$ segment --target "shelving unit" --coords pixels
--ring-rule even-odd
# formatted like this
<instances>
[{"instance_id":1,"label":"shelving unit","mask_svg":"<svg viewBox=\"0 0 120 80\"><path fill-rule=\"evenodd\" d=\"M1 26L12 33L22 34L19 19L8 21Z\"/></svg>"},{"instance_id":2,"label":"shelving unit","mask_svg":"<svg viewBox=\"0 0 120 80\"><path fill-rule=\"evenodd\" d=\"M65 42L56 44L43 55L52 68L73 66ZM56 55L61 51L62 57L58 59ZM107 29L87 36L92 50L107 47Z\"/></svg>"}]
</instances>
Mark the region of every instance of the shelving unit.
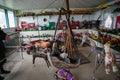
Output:
<instances>
[{"instance_id":1,"label":"shelving unit","mask_svg":"<svg viewBox=\"0 0 120 80\"><path fill-rule=\"evenodd\" d=\"M116 38L120 38L120 36L108 33L103 32L101 33L106 34ZM99 31L93 30L89 30L90 35L92 32L92 34L96 34L97 36L98 32ZM111 51L116 53L119 54L120 54L120 51L118 51L111 47ZM102 46L103 44L95 40L94 40L97 46Z\"/></svg>"},{"instance_id":2,"label":"shelving unit","mask_svg":"<svg viewBox=\"0 0 120 80\"><path fill-rule=\"evenodd\" d=\"M30 36L34 36L32 37L31 37L31 41L41 39L51 39L52 37L51 36L54 35L55 30L45 30L43 31L21 31L20 34L20 38L22 38L24 43L28 43L30 41L27 36L29 35ZM98 32L99 31L88 29L73 29L72 31L75 33L82 33L87 32L91 34L92 32L92 34L96 34L97 36ZM104 45L99 42L95 40L94 40L97 46L101 47ZM44 34L47 34L52 35L49 37L41 37L39 36ZM111 51L115 53L120 53L120 52L115 50L111 48ZM119 38L120 36L113 35L109 34L110 35L114 37L115 37ZM57 34L61 32L62 32L62 30L58 30L57 33ZM106 34L105 32L104 34Z\"/></svg>"},{"instance_id":3,"label":"shelving unit","mask_svg":"<svg viewBox=\"0 0 120 80\"><path fill-rule=\"evenodd\" d=\"M20 33L20 37L23 38L23 42L28 43L29 39L28 40L28 35L33 37L31 39L31 40L44 39L49 39L47 38L51 39L54 34L55 30L47 30L41 31L43 30L39 31L21 31ZM89 30L85 29L73 29L73 32L77 33L86 32ZM44 34L52 35L49 37L40 37L40 35L46 35ZM58 34L64 30L57 30L57 33L55 34Z\"/></svg>"}]
</instances>

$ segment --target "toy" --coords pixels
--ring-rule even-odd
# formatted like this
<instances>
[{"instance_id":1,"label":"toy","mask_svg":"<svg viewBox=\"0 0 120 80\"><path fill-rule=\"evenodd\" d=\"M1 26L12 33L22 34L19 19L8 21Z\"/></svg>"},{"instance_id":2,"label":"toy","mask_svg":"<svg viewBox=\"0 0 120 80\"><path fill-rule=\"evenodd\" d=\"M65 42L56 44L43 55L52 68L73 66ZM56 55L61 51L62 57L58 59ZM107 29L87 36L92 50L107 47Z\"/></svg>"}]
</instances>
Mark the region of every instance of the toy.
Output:
<instances>
[{"instance_id":1,"label":"toy","mask_svg":"<svg viewBox=\"0 0 120 80\"><path fill-rule=\"evenodd\" d=\"M106 74L109 74L110 72L110 66L112 66L112 68L113 72L117 72L118 70L116 65L116 61L114 55L111 53L110 48L110 42L108 42L104 45L105 53L105 68Z\"/></svg>"},{"instance_id":2,"label":"toy","mask_svg":"<svg viewBox=\"0 0 120 80\"><path fill-rule=\"evenodd\" d=\"M112 53L106 53L105 58L105 68L106 74L109 74L110 72L110 66L112 66L112 68L113 72L117 72L118 70L116 65L116 61Z\"/></svg>"},{"instance_id":3,"label":"toy","mask_svg":"<svg viewBox=\"0 0 120 80\"><path fill-rule=\"evenodd\" d=\"M35 26L35 23L31 23L21 22L21 26L16 28L15 31L17 31L28 30L32 30L30 29L35 30L37 29L37 26Z\"/></svg>"},{"instance_id":4,"label":"toy","mask_svg":"<svg viewBox=\"0 0 120 80\"><path fill-rule=\"evenodd\" d=\"M42 49L41 50L34 47L32 51L30 52L32 52L33 60L33 64L35 64L35 59L38 58L43 58L45 61L48 67L48 69L51 65L48 59L47 52L50 50L48 48Z\"/></svg>"},{"instance_id":5,"label":"toy","mask_svg":"<svg viewBox=\"0 0 120 80\"><path fill-rule=\"evenodd\" d=\"M56 76L55 74L57 80L59 77L60 79L67 80L74 80L74 77L70 71L65 69L60 69L56 71Z\"/></svg>"},{"instance_id":6,"label":"toy","mask_svg":"<svg viewBox=\"0 0 120 80\"><path fill-rule=\"evenodd\" d=\"M72 29L75 29L80 26L80 22L78 21L73 21L72 24Z\"/></svg>"},{"instance_id":7,"label":"toy","mask_svg":"<svg viewBox=\"0 0 120 80\"><path fill-rule=\"evenodd\" d=\"M35 60L37 57L42 58L46 61L48 68L50 65L50 63L48 59L47 52L50 51L50 42L49 41L39 40L36 40L32 41L28 44L21 46L21 48L26 49L28 54L32 54L33 58L33 65L35 62Z\"/></svg>"}]
</instances>

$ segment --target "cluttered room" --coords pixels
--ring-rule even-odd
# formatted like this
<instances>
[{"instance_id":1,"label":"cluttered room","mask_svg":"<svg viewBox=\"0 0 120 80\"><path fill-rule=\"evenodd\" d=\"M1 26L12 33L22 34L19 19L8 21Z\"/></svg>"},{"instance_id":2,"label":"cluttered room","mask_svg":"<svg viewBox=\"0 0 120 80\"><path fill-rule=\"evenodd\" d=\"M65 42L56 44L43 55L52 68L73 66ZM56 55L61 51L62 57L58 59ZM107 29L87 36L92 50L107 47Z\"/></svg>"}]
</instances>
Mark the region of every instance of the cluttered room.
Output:
<instances>
[{"instance_id":1,"label":"cluttered room","mask_svg":"<svg viewBox=\"0 0 120 80\"><path fill-rule=\"evenodd\" d=\"M118 0L60 0L5 0L0 0L0 80L120 80L120 1Z\"/></svg>"}]
</instances>

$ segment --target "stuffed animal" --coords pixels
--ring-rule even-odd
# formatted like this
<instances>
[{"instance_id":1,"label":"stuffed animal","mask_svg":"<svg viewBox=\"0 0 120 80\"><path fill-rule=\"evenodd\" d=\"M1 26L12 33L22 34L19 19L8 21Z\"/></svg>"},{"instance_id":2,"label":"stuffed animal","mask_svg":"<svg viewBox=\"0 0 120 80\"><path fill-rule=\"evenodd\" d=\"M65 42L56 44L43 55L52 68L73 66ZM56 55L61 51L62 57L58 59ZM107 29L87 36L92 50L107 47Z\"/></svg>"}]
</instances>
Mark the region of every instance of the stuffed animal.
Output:
<instances>
[{"instance_id":1,"label":"stuffed animal","mask_svg":"<svg viewBox=\"0 0 120 80\"><path fill-rule=\"evenodd\" d=\"M118 70L117 65L116 67L116 62L115 58L111 52L110 49L110 42L108 42L104 45L105 55L105 68L106 74L109 74L110 72L110 66L112 66L112 68L113 72L117 72Z\"/></svg>"}]
</instances>

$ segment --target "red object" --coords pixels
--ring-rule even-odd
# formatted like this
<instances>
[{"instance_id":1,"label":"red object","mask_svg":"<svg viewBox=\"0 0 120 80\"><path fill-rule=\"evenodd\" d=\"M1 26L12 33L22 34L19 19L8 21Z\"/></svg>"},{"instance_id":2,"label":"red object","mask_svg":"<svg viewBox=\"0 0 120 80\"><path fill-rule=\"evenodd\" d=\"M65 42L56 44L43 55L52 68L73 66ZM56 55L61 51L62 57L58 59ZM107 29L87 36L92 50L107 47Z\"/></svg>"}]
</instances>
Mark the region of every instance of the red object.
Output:
<instances>
[{"instance_id":1,"label":"red object","mask_svg":"<svg viewBox=\"0 0 120 80\"><path fill-rule=\"evenodd\" d=\"M76 27L80 26L80 22L78 21L74 21L72 24L72 29L76 29Z\"/></svg>"},{"instance_id":2,"label":"red object","mask_svg":"<svg viewBox=\"0 0 120 80\"><path fill-rule=\"evenodd\" d=\"M120 16L117 16L116 23L116 28L118 29L119 28L120 30Z\"/></svg>"},{"instance_id":3,"label":"red object","mask_svg":"<svg viewBox=\"0 0 120 80\"><path fill-rule=\"evenodd\" d=\"M35 23L29 23L29 27L33 29L36 29L37 27L36 28Z\"/></svg>"},{"instance_id":4,"label":"red object","mask_svg":"<svg viewBox=\"0 0 120 80\"><path fill-rule=\"evenodd\" d=\"M60 28L58 29L63 29L64 26L65 28L67 24L66 21L61 22L58 26Z\"/></svg>"},{"instance_id":5,"label":"red object","mask_svg":"<svg viewBox=\"0 0 120 80\"><path fill-rule=\"evenodd\" d=\"M19 31L28 29L32 28L30 29L36 29L37 27L36 28L35 23L31 23L21 22L21 27L16 28L15 31Z\"/></svg>"},{"instance_id":6,"label":"red object","mask_svg":"<svg viewBox=\"0 0 120 80\"><path fill-rule=\"evenodd\" d=\"M102 40L105 42L107 42L111 40L108 38L103 37Z\"/></svg>"}]
</instances>

